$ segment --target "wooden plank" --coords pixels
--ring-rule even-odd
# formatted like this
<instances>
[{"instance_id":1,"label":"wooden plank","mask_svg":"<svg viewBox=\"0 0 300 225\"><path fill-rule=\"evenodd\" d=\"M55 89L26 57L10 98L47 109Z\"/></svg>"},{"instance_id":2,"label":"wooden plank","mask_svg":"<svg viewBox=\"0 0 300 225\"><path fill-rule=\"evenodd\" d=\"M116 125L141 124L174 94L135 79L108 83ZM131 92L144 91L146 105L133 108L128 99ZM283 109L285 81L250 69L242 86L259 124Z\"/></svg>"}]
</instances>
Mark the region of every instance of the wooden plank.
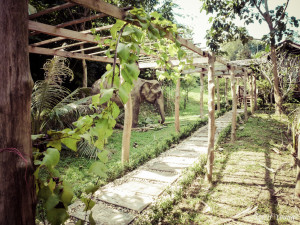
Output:
<instances>
[{"instance_id":1,"label":"wooden plank","mask_svg":"<svg viewBox=\"0 0 300 225\"><path fill-rule=\"evenodd\" d=\"M98 45L96 46L94 46L86 48L75 50L70 52L76 53L77 52L82 52L86 51L100 48Z\"/></svg>"},{"instance_id":2,"label":"wooden plank","mask_svg":"<svg viewBox=\"0 0 300 225\"><path fill-rule=\"evenodd\" d=\"M204 117L204 76L202 72L200 74L200 118L203 119Z\"/></svg>"},{"instance_id":3,"label":"wooden plank","mask_svg":"<svg viewBox=\"0 0 300 225\"><path fill-rule=\"evenodd\" d=\"M69 58L84 59L91 61L96 61L100 62L113 63L114 60L111 58L106 57L102 56L95 56L78 53L74 53L66 51L56 50L38 47L28 46L30 54L31 53L47 55L53 55L65 57ZM119 60L117 60L117 63L119 63Z\"/></svg>"},{"instance_id":4,"label":"wooden plank","mask_svg":"<svg viewBox=\"0 0 300 225\"><path fill-rule=\"evenodd\" d=\"M29 14L29 19L33 19L38 17L52 12L61 10L67 8L77 5L74 3L69 2L64 4L56 6L55 6L51 8L45 9L47 10L40 11L34 14L30 15Z\"/></svg>"},{"instance_id":5,"label":"wooden plank","mask_svg":"<svg viewBox=\"0 0 300 225\"><path fill-rule=\"evenodd\" d=\"M248 119L247 103L247 80L248 74L246 70L243 70L243 75L244 91L243 97L244 109L244 113L245 121L249 120Z\"/></svg>"},{"instance_id":6,"label":"wooden plank","mask_svg":"<svg viewBox=\"0 0 300 225\"><path fill-rule=\"evenodd\" d=\"M233 66L229 66L230 72L231 87L232 101L232 120L231 137L231 141L232 143L235 142L236 138L236 133L237 115L237 104L236 87L235 69L235 67Z\"/></svg>"},{"instance_id":7,"label":"wooden plank","mask_svg":"<svg viewBox=\"0 0 300 225\"><path fill-rule=\"evenodd\" d=\"M53 50L66 49L67 48L76 46L81 45L86 43L88 42L84 41L82 42L78 42L71 44L63 46L57 47L58 48L53 48Z\"/></svg>"},{"instance_id":8,"label":"wooden plank","mask_svg":"<svg viewBox=\"0 0 300 225\"><path fill-rule=\"evenodd\" d=\"M180 131L180 117L179 119L180 113L180 78L178 78L177 81L176 85L175 98L175 129L178 134Z\"/></svg>"},{"instance_id":9,"label":"wooden plank","mask_svg":"<svg viewBox=\"0 0 300 225\"><path fill-rule=\"evenodd\" d=\"M96 41L93 35L87 34L80 32L80 33L75 31L61 28L57 28L53 26L44 24L37 22L33 21L29 21L29 23L28 25L30 30L38 31L43 33L55 36L59 36L65 38L81 41L85 41L98 44L98 41ZM33 46L36 46L34 43Z\"/></svg>"}]
</instances>

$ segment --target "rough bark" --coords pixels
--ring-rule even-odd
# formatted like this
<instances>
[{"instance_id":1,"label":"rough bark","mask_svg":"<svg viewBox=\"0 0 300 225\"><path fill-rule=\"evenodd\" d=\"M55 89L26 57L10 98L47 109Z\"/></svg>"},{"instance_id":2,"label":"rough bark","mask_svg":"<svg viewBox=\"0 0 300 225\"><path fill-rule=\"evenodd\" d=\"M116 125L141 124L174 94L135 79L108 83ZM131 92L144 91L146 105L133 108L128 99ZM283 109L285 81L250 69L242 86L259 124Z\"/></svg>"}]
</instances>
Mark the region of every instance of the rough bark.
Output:
<instances>
[{"instance_id":1,"label":"rough bark","mask_svg":"<svg viewBox=\"0 0 300 225\"><path fill-rule=\"evenodd\" d=\"M298 140L297 159L296 161L297 165L297 170L296 181L295 194L299 199L300 197L300 160L299 162L300 156L300 135L298 135Z\"/></svg>"},{"instance_id":2,"label":"rough bark","mask_svg":"<svg viewBox=\"0 0 300 225\"><path fill-rule=\"evenodd\" d=\"M230 71L231 88L232 100L232 120L231 137L231 142L235 142L236 138L236 131L237 113L237 103L236 88L236 84L235 71L234 73L235 68L231 66Z\"/></svg>"},{"instance_id":3,"label":"rough bark","mask_svg":"<svg viewBox=\"0 0 300 225\"><path fill-rule=\"evenodd\" d=\"M250 101L251 113L254 114L254 101L253 86L253 78L254 78L251 73L249 80L250 84Z\"/></svg>"},{"instance_id":4,"label":"rough bark","mask_svg":"<svg viewBox=\"0 0 300 225\"><path fill-rule=\"evenodd\" d=\"M215 55L213 54L209 56L208 65L208 111L209 115L208 128L208 138L207 167L206 179L210 184L212 181L212 174L214 159L214 151L215 131L216 130L215 123L215 107L214 102L215 94L214 73L214 69Z\"/></svg>"},{"instance_id":5,"label":"rough bark","mask_svg":"<svg viewBox=\"0 0 300 225\"><path fill-rule=\"evenodd\" d=\"M16 0L2 0L0 10L0 25L1 29L0 40L0 104L0 178L1 182L0 189L0 224L35 224L35 203L36 201L34 183L32 158L31 135L30 110L30 105L32 86L32 82L29 70L28 45L28 2Z\"/></svg>"},{"instance_id":6,"label":"rough bark","mask_svg":"<svg viewBox=\"0 0 300 225\"><path fill-rule=\"evenodd\" d=\"M175 100L175 128L176 132L180 133L180 124L179 115L180 99L180 77L177 81L176 87Z\"/></svg>"},{"instance_id":7,"label":"rough bark","mask_svg":"<svg viewBox=\"0 0 300 225\"><path fill-rule=\"evenodd\" d=\"M248 76L246 69L243 73L244 89L243 99L244 107L244 113L245 121L249 120L248 119L247 103L247 74Z\"/></svg>"},{"instance_id":8,"label":"rough bark","mask_svg":"<svg viewBox=\"0 0 300 225\"><path fill-rule=\"evenodd\" d=\"M124 124L122 140L122 162L123 164L127 162L129 162L130 143L131 134L132 122L132 103L131 94L129 94L129 97L127 102L124 106L125 113L124 120Z\"/></svg>"},{"instance_id":9,"label":"rough bark","mask_svg":"<svg viewBox=\"0 0 300 225\"><path fill-rule=\"evenodd\" d=\"M204 93L204 80L203 75L204 74L200 73L200 117L203 118L204 116L204 103L203 99Z\"/></svg>"},{"instance_id":10,"label":"rough bark","mask_svg":"<svg viewBox=\"0 0 300 225\"><path fill-rule=\"evenodd\" d=\"M219 113L220 109L220 96L219 83L219 79L220 78L216 77L216 82L217 96L217 110Z\"/></svg>"}]
</instances>

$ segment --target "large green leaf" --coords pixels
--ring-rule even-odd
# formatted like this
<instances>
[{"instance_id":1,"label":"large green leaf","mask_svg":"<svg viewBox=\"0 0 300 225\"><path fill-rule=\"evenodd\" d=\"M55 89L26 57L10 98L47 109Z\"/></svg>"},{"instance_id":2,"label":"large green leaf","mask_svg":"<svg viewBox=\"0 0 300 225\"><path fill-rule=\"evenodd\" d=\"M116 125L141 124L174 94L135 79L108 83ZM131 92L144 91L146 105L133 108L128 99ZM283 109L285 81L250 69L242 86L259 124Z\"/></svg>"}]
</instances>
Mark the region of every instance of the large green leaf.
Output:
<instances>
[{"instance_id":1,"label":"large green leaf","mask_svg":"<svg viewBox=\"0 0 300 225\"><path fill-rule=\"evenodd\" d=\"M84 211L86 211L90 210L94 207L95 203L93 200L86 198L81 198L81 200L85 205Z\"/></svg>"},{"instance_id":2,"label":"large green leaf","mask_svg":"<svg viewBox=\"0 0 300 225\"><path fill-rule=\"evenodd\" d=\"M107 173L106 175L107 168L104 163L100 162L101 161L97 161L95 162L90 166L89 171L89 172L94 174L103 178L107 178Z\"/></svg>"},{"instance_id":3,"label":"large green leaf","mask_svg":"<svg viewBox=\"0 0 300 225\"><path fill-rule=\"evenodd\" d=\"M50 223L52 225L59 225L64 224L64 223L69 217L69 216L66 210L62 208L57 208L59 209L53 208L47 212L47 219Z\"/></svg>"},{"instance_id":4,"label":"large green leaf","mask_svg":"<svg viewBox=\"0 0 300 225\"><path fill-rule=\"evenodd\" d=\"M71 202L73 198L73 191L71 186L65 181L63 181L63 190L62 194L61 199L65 207L67 208L67 207Z\"/></svg>"},{"instance_id":5,"label":"large green leaf","mask_svg":"<svg viewBox=\"0 0 300 225\"><path fill-rule=\"evenodd\" d=\"M125 25L125 22L121 20L117 20L115 24L114 24L110 30L111 34L113 39L117 39L117 35L119 30Z\"/></svg>"},{"instance_id":6,"label":"large green leaf","mask_svg":"<svg viewBox=\"0 0 300 225\"><path fill-rule=\"evenodd\" d=\"M105 103L110 100L113 94L114 90L114 88L109 88L111 89L102 89L101 92L101 97L99 103L100 105L104 103Z\"/></svg>"},{"instance_id":7,"label":"large green leaf","mask_svg":"<svg viewBox=\"0 0 300 225\"><path fill-rule=\"evenodd\" d=\"M45 206L47 210L48 211L52 209L58 204L60 200L59 201L59 196L53 193L51 194L53 195L50 195L45 204Z\"/></svg>"},{"instance_id":8,"label":"large green leaf","mask_svg":"<svg viewBox=\"0 0 300 225\"><path fill-rule=\"evenodd\" d=\"M48 148L46 152L43 154L45 155L42 162L42 165L44 165L49 168L54 168L57 164L59 162L60 156L59 151L57 149L53 148Z\"/></svg>"},{"instance_id":9,"label":"large green leaf","mask_svg":"<svg viewBox=\"0 0 300 225\"><path fill-rule=\"evenodd\" d=\"M97 155L101 162L106 163L108 162L108 157L109 151L108 150L104 150L99 153Z\"/></svg>"},{"instance_id":10,"label":"large green leaf","mask_svg":"<svg viewBox=\"0 0 300 225\"><path fill-rule=\"evenodd\" d=\"M129 57L130 53L130 48L125 44L120 42L118 45L117 50L117 54L120 60L122 61L122 60L126 61Z\"/></svg>"}]
</instances>

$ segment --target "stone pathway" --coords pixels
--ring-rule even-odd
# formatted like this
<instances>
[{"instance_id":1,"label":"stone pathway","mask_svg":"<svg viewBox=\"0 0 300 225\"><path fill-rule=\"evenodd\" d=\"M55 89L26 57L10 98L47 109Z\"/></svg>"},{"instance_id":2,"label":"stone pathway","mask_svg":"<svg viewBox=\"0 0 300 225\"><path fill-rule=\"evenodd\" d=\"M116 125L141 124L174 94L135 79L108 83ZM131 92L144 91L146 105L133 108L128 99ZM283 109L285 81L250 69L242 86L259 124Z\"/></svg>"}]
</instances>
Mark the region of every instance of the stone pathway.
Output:
<instances>
[{"instance_id":1,"label":"stone pathway","mask_svg":"<svg viewBox=\"0 0 300 225\"><path fill-rule=\"evenodd\" d=\"M136 214L141 212L163 193L166 188L174 183L180 176L182 171L190 166L199 158L200 154L207 154L208 138L208 128L207 125L198 130L191 136L173 148L165 152L158 157L153 159L121 178L102 187L95 193L94 198L96 205L92 208L93 216L96 224L115 225L126 225L133 221ZM216 120L216 141L219 133L230 124L233 113L229 112ZM83 203L77 202L69 207L71 216L84 220L88 220L85 216ZM239 114L244 110L238 110Z\"/></svg>"}]
</instances>

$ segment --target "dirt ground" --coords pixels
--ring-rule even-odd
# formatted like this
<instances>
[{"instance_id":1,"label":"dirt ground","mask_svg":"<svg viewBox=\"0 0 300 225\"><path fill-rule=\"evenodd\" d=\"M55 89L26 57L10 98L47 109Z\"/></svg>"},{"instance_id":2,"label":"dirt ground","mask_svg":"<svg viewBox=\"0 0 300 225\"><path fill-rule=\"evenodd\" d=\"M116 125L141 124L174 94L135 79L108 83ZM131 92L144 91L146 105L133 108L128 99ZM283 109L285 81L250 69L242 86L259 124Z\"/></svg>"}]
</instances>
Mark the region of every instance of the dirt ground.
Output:
<instances>
[{"instance_id":1,"label":"dirt ground","mask_svg":"<svg viewBox=\"0 0 300 225\"><path fill-rule=\"evenodd\" d=\"M173 207L173 211L163 218L162 224L300 224L300 200L294 197L296 170L291 167L294 159L286 146L291 142L291 138L286 132L287 130L286 119L264 114L256 114L251 117L247 123L241 125L238 131L237 140L233 145L228 139L221 143L219 149L215 155L214 182L210 186L204 182L202 177L198 177L185 194L181 202ZM276 154L273 149L280 151Z\"/></svg>"}]
</instances>

